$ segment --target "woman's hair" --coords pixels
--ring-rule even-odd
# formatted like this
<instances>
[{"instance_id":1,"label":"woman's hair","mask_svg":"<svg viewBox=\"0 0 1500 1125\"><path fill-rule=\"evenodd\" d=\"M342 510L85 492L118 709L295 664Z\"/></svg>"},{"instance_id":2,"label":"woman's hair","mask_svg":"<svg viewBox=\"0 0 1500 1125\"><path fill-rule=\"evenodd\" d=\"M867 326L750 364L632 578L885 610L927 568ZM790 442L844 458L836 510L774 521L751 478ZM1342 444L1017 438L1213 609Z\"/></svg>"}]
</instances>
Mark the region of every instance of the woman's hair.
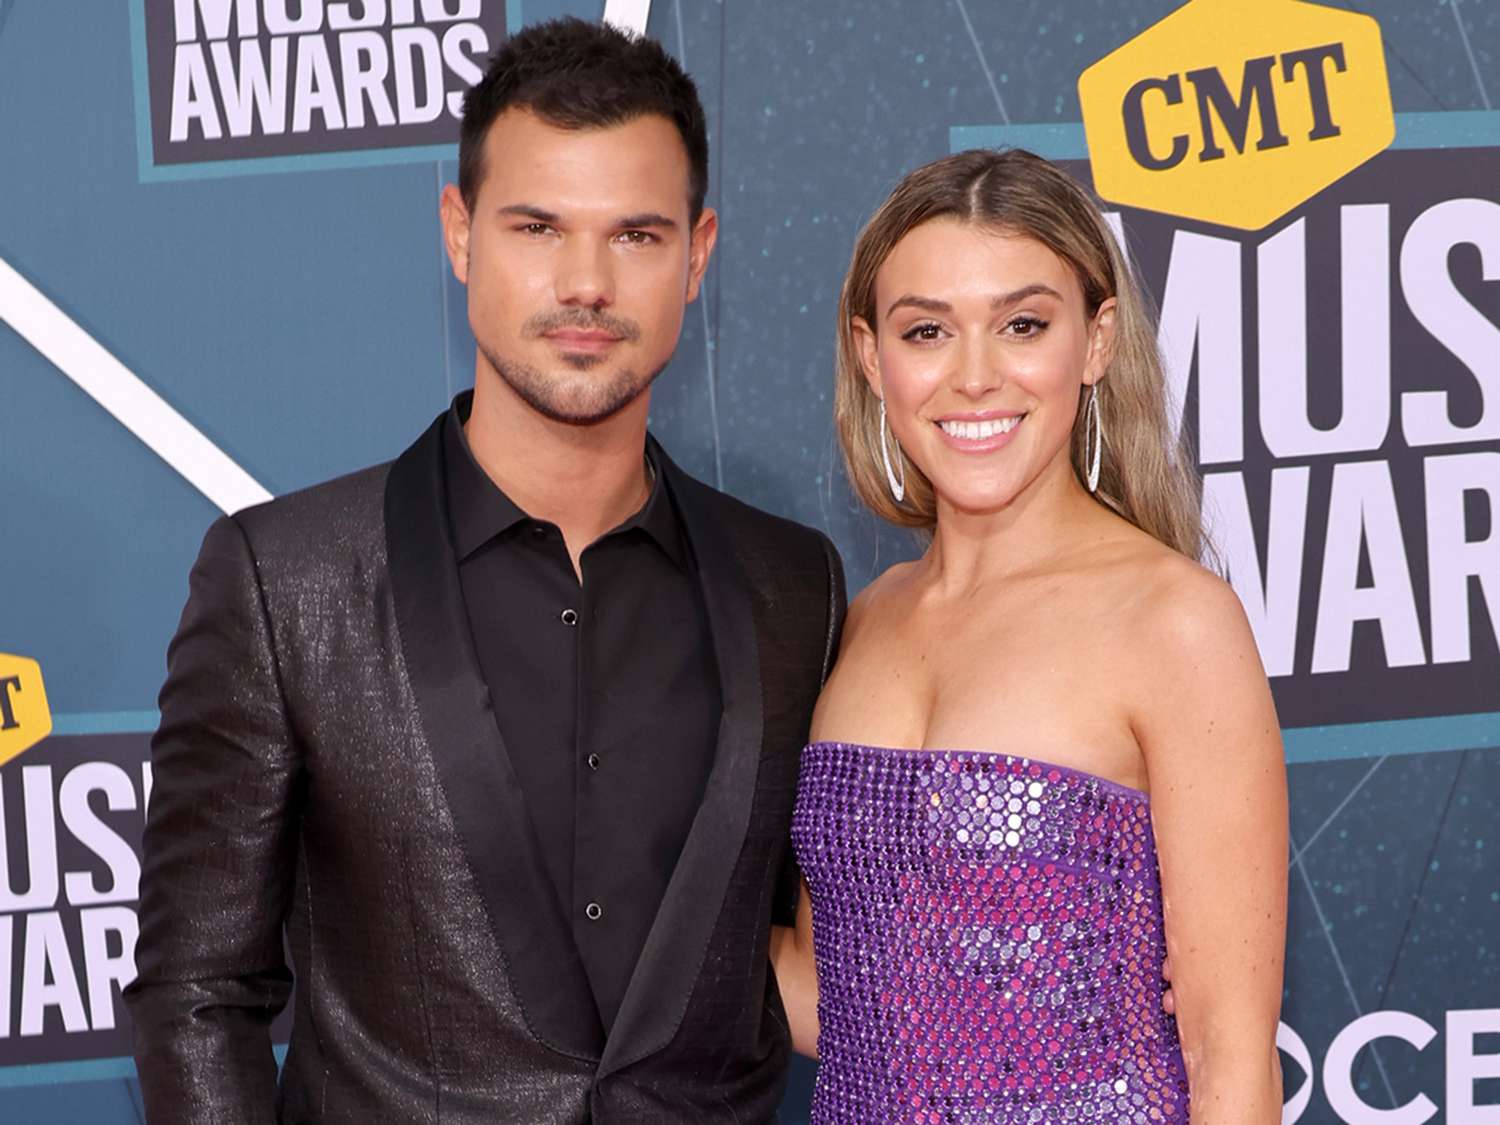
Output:
<instances>
[{"instance_id":1,"label":"woman's hair","mask_svg":"<svg viewBox=\"0 0 1500 1125\"><path fill-rule=\"evenodd\" d=\"M1075 270L1091 318L1107 298L1116 298L1113 356L1097 390L1104 439L1096 499L1169 547L1197 560L1205 551L1200 504L1201 482L1185 442L1174 438L1168 418L1165 379L1156 341L1154 316L1096 202L1086 190L1055 165L1025 150L969 150L923 165L906 176L860 232L841 294L837 335L835 418L850 479L859 498L877 514L896 524L931 531L937 519L932 484L901 451L906 484L904 501L898 504L888 490L880 449L879 400L864 377L853 319L861 316L874 330L878 322L875 295L877 273L899 241L915 227L944 217L1041 242ZM1090 388L1083 388L1071 438L1071 462L1081 482L1086 479L1085 397Z\"/></svg>"}]
</instances>

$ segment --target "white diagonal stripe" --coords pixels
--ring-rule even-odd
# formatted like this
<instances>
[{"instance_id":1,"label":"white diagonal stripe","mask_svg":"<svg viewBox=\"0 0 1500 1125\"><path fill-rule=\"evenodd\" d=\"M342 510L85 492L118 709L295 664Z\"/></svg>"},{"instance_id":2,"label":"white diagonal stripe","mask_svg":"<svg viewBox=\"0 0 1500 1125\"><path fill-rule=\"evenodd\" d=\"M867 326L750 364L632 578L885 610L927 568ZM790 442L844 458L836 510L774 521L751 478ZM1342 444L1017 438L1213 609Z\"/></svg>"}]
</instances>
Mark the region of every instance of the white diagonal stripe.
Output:
<instances>
[{"instance_id":1,"label":"white diagonal stripe","mask_svg":"<svg viewBox=\"0 0 1500 1125\"><path fill-rule=\"evenodd\" d=\"M636 36L645 35L650 7L650 0L606 0L603 18L603 22Z\"/></svg>"},{"instance_id":2,"label":"white diagonal stripe","mask_svg":"<svg viewBox=\"0 0 1500 1125\"><path fill-rule=\"evenodd\" d=\"M245 507L271 499L270 493L4 260L0 258L0 319L9 323L15 331L225 513L231 514Z\"/></svg>"}]
</instances>

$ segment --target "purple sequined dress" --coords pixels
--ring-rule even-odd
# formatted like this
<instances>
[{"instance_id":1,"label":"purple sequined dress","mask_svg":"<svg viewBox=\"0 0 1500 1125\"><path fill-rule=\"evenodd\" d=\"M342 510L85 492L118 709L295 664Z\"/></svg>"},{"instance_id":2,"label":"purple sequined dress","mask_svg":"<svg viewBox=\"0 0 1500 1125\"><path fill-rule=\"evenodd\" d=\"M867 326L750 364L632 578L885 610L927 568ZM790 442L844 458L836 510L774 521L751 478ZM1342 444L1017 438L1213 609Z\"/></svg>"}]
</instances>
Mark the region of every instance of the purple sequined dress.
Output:
<instances>
[{"instance_id":1,"label":"purple sequined dress","mask_svg":"<svg viewBox=\"0 0 1500 1125\"><path fill-rule=\"evenodd\" d=\"M795 850L811 892L819 984L819 1062L812 1125L1101 1122L1187 1123L1189 1098L1175 1022L1161 1010L1164 939L1157 863L1147 795L1087 773L994 752L906 751L824 742L805 749L793 828Z\"/></svg>"}]
</instances>

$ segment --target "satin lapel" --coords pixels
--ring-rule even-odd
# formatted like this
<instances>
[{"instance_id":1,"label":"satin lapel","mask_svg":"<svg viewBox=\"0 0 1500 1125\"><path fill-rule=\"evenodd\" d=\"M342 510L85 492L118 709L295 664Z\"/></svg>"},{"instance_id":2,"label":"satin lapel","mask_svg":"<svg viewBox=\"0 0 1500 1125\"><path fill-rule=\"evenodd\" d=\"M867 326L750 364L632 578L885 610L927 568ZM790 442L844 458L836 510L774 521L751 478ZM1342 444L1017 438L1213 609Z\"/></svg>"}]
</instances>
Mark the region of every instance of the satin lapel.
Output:
<instances>
[{"instance_id":1,"label":"satin lapel","mask_svg":"<svg viewBox=\"0 0 1500 1125\"><path fill-rule=\"evenodd\" d=\"M603 1046L603 1030L574 939L545 868L473 648L447 520L441 417L392 465L384 499L390 575L404 661L438 777L477 886L508 965L510 982L535 1037L556 1051L587 1059L598 1058Z\"/></svg>"},{"instance_id":2,"label":"satin lapel","mask_svg":"<svg viewBox=\"0 0 1500 1125\"><path fill-rule=\"evenodd\" d=\"M675 498L696 559L719 671L723 709L714 761L702 801L609 1036L599 1071L601 1078L665 1047L676 1033L702 966L709 941L744 842L755 793L763 726L759 657L748 582L712 506L713 493L678 469L653 441L652 452Z\"/></svg>"}]
</instances>

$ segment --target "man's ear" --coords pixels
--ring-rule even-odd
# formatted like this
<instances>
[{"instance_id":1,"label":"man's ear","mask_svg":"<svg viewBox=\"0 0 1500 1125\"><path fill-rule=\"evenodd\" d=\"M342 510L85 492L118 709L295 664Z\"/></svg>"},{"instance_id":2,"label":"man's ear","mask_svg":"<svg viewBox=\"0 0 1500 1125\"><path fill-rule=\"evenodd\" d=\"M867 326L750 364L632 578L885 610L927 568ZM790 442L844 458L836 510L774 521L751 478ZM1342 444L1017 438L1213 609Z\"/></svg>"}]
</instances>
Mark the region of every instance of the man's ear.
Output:
<instances>
[{"instance_id":1,"label":"man's ear","mask_svg":"<svg viewBox=\"0 0 1500 1125\"><path fill-rule=\"evenodd\" d=\"M689 275L686 300L690 303L699 295L703 278L717 240L718 222L716 212L711 208L704 208L691 233L689 259Z\"/></svg>"},{"instance_id":2,"label":"man's ear","mask_svg":"<svg viewBox=\"0 0 1500 1125\"><path fill-rule=\"evenodd\" d=\"M440 217L443 230L443 241L454 275L460 283L467 285L468 263L468 247L470 231L470 217L468 209L457 186L450 183L443 190L440 200Z\"/></svg>"}]
</instances>

